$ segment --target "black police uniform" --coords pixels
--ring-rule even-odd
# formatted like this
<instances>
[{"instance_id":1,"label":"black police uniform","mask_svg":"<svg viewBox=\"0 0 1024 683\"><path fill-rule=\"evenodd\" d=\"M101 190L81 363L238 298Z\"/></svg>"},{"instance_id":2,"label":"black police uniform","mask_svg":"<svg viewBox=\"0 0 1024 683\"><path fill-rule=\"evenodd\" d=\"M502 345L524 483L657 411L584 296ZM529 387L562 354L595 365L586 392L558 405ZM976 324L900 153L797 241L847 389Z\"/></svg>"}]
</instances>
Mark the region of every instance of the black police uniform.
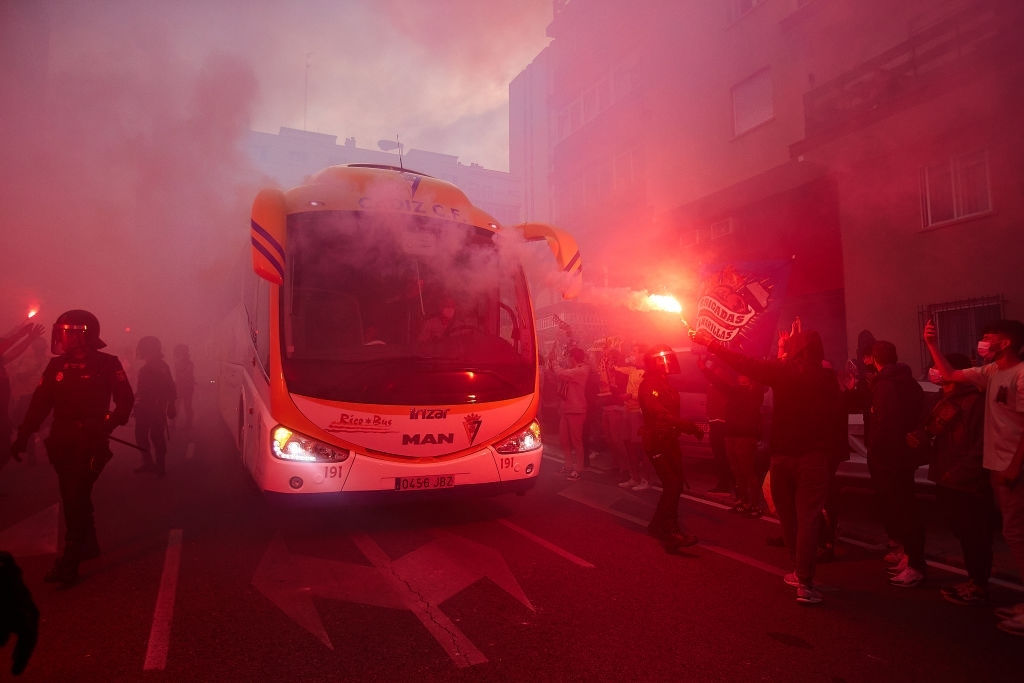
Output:
<instances>
[{"instance_id":1,"label":"black police uniform","mask_svg":"<svg viewBox=\"0 0 1024 683\"><path fill-rule=\"evenodd\" d=\"M128 423L135 397L118 357L91 348L53 358L44 371L40 384L34 392L26 415L18 431L17 442L26 443L52 410L53 421L50 433L45 442L49 459L57 474L66 528L64 552L46 578L50 581L65 583L76 580L79 561L99 555L91 498L92 488L100 472L112 456L107 437L116 427ZM110 412L111 399L116 407Z\"/></svg>"}]
</instances>

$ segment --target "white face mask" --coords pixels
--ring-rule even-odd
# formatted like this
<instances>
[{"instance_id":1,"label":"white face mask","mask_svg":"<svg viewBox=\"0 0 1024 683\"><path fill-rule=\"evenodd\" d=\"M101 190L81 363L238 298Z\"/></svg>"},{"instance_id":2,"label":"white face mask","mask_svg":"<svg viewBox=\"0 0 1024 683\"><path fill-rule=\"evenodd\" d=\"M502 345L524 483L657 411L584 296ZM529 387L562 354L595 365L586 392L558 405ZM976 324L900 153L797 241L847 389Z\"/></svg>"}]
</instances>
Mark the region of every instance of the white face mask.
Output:
<instances>
[{"instance_id":1,"label":"white face mask","mask_svg":"<svg viewBox=\"0 0 1024 683\"><path fill-rule=\"evenodd\" d=\"M980 357L984 357L988 355L991 347L991 343L986 341L979 341L977 344L977 352Z\"/></svg>"},{"instance_id":2,"label":"white face mask","mask_svg":"<svg viewBox=\"0 0 1024 683\"><path fill-rule=\"evenodd\" d=\"M933 367L928 369L928 380L932 383L938 385L942 383L942 377L940 372L935 368Z\"/></svg>"}]
</instances>

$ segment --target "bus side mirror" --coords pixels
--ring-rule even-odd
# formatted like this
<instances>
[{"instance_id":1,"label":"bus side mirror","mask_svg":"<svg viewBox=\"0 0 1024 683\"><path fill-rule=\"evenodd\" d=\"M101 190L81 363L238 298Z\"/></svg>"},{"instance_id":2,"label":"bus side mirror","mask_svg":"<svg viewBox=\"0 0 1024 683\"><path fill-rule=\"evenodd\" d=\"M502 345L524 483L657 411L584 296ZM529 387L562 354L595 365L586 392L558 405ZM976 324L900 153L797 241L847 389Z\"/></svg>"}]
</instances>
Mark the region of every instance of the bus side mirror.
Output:
<instances>
[{"instance_id":1,"label":"bus side mirror","mask_svg":"<svg viewBox=\"0 0 1024 683\"><path fill-rule=\"evenodd\" d=\"M546 240L554 256L563 276L561 287L563 299L572 299L578 295L582 287L582 264L580 252L576 241L569 233L549 225L540 223L524 223L517 226L527 241L533 241Z\"/></svg>"},{"instance_id":2,"label":"bus side mirror","mask_svg":"<svg viewBox=\"0 0 1024 683\"><path fill-rule=\"evenodd\" d=\"M285 259L286 205L284 194L278 190L267 189L259 192L253 203L251 214L251 245L254 271L259 276L276 285L283 284Z\"/></svg>"}]
</instances>

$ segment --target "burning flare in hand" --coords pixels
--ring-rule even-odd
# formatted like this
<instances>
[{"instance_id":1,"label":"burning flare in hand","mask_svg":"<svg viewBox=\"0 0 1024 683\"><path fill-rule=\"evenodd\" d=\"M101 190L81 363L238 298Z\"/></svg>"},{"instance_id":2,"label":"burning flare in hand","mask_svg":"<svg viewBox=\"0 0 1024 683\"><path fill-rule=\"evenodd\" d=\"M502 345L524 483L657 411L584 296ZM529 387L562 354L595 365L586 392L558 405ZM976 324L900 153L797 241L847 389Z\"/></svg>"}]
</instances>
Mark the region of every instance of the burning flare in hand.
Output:
<instances>
[{"instance_id":1,"label":"burning flare in hand","mask_svg":"<svg viewBox=\"0 0 1024 683\"><path fill-rule=\"evenodd\" d=\"M682 307L679 301L674 297L670 295L651 294L647 296L646 302L650 309L674 313L682 313Z\"/></svg>"}]
</instances>

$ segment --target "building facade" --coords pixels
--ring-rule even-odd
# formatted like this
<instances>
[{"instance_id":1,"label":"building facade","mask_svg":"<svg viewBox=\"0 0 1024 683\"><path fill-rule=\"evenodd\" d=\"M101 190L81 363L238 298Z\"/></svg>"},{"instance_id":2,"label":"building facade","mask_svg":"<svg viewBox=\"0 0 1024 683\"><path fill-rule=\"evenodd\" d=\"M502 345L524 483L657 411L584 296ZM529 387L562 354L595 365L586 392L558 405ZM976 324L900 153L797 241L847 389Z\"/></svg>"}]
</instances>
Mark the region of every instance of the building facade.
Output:
<instances>
[{"instance_id":1,"label":"building facade","mask_svg":"<svg viewBox=\"0 0 1024 683\"><path fill-rule=\"evenodd\" d=\"M591 283L625 284L639 289L668 282L686 297L704 270L728 262L789 261L792 269L781 318L800 316L806 326L821 330L832 362L852 356L861 329L895 342L903 359L922 372L927 362L919 341L923 321L935 317L945 351L972 349L979 326L993 317L1024 317L1024 287L1010 262L1022 231L1022 132L1010 121L1018 109L1024 54L1011 45L1023 26L1021 4L1012 0L795 0L657 1L575 0L555 3L547 53L548 165L525 165L524 187L545 176L552 191L551 219L579 236ZM524 105L512 90L511 121Z\"/></svg>"}]
</instances>

